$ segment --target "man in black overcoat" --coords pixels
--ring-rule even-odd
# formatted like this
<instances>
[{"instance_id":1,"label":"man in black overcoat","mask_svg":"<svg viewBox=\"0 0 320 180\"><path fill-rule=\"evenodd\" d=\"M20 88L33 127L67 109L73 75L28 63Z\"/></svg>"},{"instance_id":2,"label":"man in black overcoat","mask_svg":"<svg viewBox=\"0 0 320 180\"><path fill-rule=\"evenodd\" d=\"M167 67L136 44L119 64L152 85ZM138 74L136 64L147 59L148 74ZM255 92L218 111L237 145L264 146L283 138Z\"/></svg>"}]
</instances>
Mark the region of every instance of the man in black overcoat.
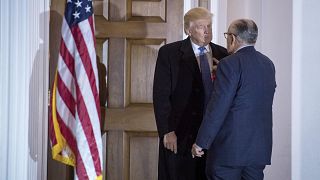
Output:
<instances>
[{"instance_id":1,"label":"man in black overcoat","mask_svg":"<svg viewBox=\"0 0 320 180\"><path fill-rule=\"evenodd\" d=\"M206 56L205 60L210 70L210 83L213 83L215 76L215 67L218 60L228 55L226 49L211 42L212 38L212 15L206 8L193 8L186 13L184 17L184 27L185 33L189 36L186 39L168 44L160 48L158 55L154 77L153 96L154 110L159 137L160 142L159 149L158 180L205 180L205 158L192 158L190 150L195 139L202 120L205 104L205 99L209 98L204 87L199 55L201 54ZM201 46L203 51L198 50Z\"/></svg>"}]
</instances>

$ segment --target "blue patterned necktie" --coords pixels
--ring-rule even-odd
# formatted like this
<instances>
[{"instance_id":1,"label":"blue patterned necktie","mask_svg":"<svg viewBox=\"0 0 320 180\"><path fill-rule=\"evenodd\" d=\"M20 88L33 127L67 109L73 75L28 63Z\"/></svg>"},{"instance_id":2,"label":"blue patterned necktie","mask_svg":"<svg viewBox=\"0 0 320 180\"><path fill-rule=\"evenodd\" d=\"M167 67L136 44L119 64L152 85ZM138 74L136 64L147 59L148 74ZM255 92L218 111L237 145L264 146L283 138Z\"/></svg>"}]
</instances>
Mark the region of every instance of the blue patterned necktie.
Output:
<instances>
[{"instance_id":1,"label":"blue patterned necktie","mask_svg":"<svg viewBox=\"0 0 320 180\"><path fill-rule=\"evenodd\" d=\"M202 77L202 82L203 82L205 98L204 101L204 111L205 111L209 100L213 89L213 84L212 82L210 69L207 57L204 51L205 51L205 47L200 47L198 48L200 51L200 65Z\"/></svg>"}]
</instances>

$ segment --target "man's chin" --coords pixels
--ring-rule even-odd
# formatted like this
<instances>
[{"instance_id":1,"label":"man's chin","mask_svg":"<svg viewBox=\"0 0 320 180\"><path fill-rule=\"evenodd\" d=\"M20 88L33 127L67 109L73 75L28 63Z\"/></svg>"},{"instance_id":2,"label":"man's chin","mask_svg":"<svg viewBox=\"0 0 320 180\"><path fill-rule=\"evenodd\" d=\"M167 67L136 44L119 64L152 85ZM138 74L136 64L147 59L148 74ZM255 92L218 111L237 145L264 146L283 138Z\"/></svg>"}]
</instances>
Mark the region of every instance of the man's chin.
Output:
<instances>
[{"instance_id":1,"label":"man's chin","mask_svg":"<svg viewBox=\"0 0 320 180\"><path fill-rule=\"evenodd\" d=\"M212 39L207 38L206 40L205 38L205 42L203 43L208 44L210 43Z\"/></svg>"},{"instance_id":2,"label":"man's chin","mask_svg":"<svg viewBox=\"0 0 320 180\"><path fill-rule=\"evenodd\" d=\"M208 40L203 43L206 45L207 45L212 41L208 41Z\"/></svg>"}]
</instances>

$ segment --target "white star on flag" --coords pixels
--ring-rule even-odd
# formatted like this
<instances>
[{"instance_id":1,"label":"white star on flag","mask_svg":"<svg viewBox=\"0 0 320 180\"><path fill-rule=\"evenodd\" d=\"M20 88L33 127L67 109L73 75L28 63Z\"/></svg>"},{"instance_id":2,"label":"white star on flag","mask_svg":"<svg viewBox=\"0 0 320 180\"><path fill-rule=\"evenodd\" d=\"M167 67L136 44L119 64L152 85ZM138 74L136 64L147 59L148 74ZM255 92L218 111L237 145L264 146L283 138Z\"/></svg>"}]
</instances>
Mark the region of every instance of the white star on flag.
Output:
<instances>
[{"instance_id":1,"label":"white star on flag","mask_svg":"<svg viewBox=\"0 0 320 180\"><path fill-rule=\"evenodd\" d=\"M92 8L88 5L85 7L86 11L87 12L91 12L90 8L91 9Z\"/></svg>"},{"instance_id":2,"label":"white star on flag","mask_svg":"<svg viewBox=\"0 0 320 180\"><path fill-rule=\"evenodd\" d=\"M79 14L76 10L75 13L73 13L75 19L78 18L80 18L80 12Z\"/></svg>"},{"instance_id":3,"label":"white star on flag","mask_svg":"<svg viewBox=\"0 0 320 180\"><path fill-rule=\"evenodd\" d=\"M78 0L76 3L75 1L76 7L82 7L81 3L82 5L82 2Z\"/></svg>"}]
</instances>

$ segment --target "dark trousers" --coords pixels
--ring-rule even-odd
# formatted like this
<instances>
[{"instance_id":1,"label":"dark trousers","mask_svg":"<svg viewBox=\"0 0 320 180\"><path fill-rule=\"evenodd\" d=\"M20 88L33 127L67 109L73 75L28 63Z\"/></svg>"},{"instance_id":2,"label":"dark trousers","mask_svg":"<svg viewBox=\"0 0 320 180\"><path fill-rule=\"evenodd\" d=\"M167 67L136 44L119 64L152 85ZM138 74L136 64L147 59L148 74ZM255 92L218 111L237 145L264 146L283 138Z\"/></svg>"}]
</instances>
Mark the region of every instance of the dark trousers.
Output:
<instances>
[{"instance_id":1,"label":"dark trousers","mask_svg":"<svg viewBox=\"0 0 320 180\"><path fill-rule=\"evenodd\" d=\"M214 166L210 169L206 169L208 180L263 180L264 176L263 169L264 171L265 165L258 165L256 166Z\"/></svg>"},{"instance_id":2,"label":"dark trousers","mask_svg":"<svg viewBox=\"0 0 320 180\"><path fill-rule=\"evenodd\" d=\"M159 154L158 175L158 180L207 180L205 173L205 159L204 157L200 158L192 158L191 151L191 147L190 149L190 153L176 154L175 154L170 151L166 149L160 144Z\"/></svg>"}]
</instances>

